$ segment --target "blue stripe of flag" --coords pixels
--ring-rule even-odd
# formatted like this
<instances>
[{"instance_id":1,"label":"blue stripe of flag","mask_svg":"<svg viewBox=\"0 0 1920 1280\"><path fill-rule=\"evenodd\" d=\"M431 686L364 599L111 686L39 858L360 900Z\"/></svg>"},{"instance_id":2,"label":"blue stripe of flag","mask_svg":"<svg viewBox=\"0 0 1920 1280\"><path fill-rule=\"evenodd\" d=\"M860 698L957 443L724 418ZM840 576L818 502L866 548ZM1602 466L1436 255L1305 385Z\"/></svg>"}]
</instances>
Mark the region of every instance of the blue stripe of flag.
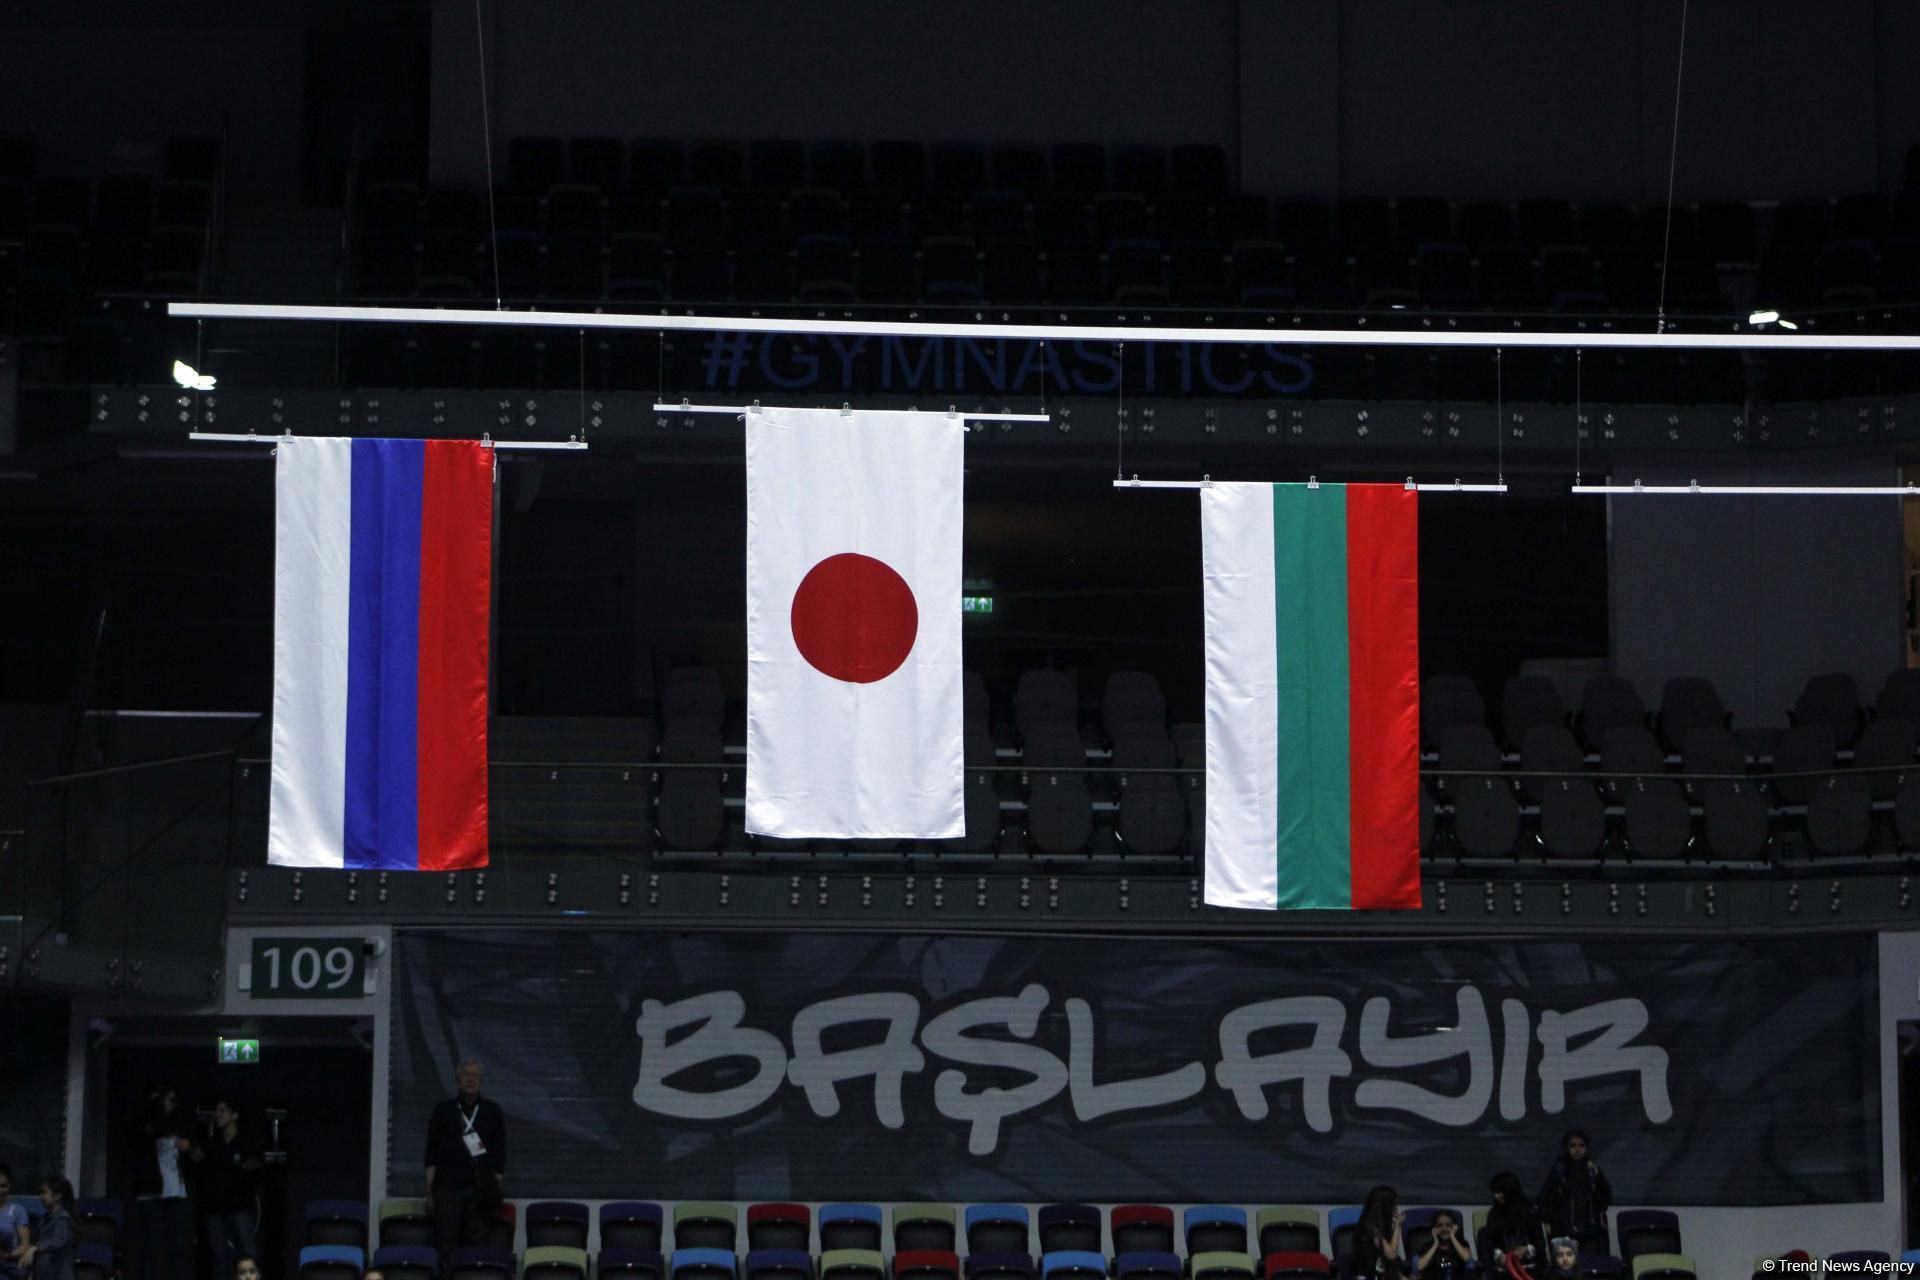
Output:
<instances>
[{"instance_id":1,"label":"blue stripe of flag","mask_svg":"<svg viewBox=\"0 0 1920 1280\"><path fill-rule=\"evenodd\" d=\"M422 505L425 446L418 440L355 440L352 446L352 472L344 836L346 868L412 870L418 866L418 691Z\"/></svg>"}]
</instances>

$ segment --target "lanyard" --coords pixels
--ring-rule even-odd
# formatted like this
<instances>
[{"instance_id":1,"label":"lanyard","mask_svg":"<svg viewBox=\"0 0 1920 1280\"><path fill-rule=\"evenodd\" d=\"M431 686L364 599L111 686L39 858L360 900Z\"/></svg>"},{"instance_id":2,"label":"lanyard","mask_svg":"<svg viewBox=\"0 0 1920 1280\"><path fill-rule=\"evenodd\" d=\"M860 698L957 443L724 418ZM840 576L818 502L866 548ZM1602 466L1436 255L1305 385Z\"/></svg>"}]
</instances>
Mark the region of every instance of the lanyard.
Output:
<instances>
[{"instance_id":1,"label":"lanyard","mask_svg":"<svg viewBox=\"0 0 1920 1280\"><path fill-rule=\"evenodd\" d=\"M463 1136L475 1132L475 1122L478 1112L478 1103L477 1100L471 1113L457 1108L464 1120Z\"/></svg>"}]
</instances>

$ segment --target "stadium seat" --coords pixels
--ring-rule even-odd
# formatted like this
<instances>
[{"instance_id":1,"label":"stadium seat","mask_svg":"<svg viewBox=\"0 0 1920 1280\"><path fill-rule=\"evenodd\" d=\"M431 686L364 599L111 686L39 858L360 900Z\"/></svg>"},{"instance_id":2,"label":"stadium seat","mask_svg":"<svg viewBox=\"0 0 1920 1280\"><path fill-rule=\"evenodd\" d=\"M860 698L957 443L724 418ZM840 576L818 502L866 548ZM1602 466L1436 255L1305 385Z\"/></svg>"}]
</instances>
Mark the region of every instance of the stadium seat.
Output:
<instances>
[{"instance_id":1,"label":"stadium seat","mask_svg":"<svg viewBox=\"0 0 1920 1280\"><path fill-rule=\"evenodd\" d=\"M1042 1280L1104 1280L1107 1275L1106 1258L1099 1253L1079 1251L1060 1251L1044 1254L1041 1261Z\"/></svg>"},{"instance_id":2,"label":"stadium seat","mask_svg":"<svg viewBox=\"0 0 1920 1280\"><path fill-rule=\"evenodd\" d=\"M73 1262L73 1280L112 1280L114 1273L114 1252L106 1246L98 1244L80 1244L75 1247Z\"/></svg>"},{"instance_id":3,"label":"stadium seat","mask_svg":"<svg viewBox=\"0 0 1920 1280\"><path fill-rule=\"evenodd\" d=\"M930 1203L910 1203L895 1206L891 1214L893 1246L896 1253L931 1250L957 1252L956 1216L950 1205Z\"/></svg>"},{"instance_id":4,"label":"stadium seat","mask_svg":"<svg viewBox=\"0 0 1920 1280\"><path fill-rule=\"evenodd\" d=\"M1669 1210L1622 1210L1615 1215L1615 1231L1622 1259L1631 1264L1644 1255L1678 1255L1682 1247L1678 1216ZM1636 1267L1633 1280L1642 1280Z\"/></svg>"},{"instance_id":5,"label":"stadium seat","mask_svg":"<svg viewBox=\"0 0 1920 1280\"><path fill-rule=\"evenodd\" d=\"M589 1258L584 1248L575 1246L544 1245L528 1247L522 1260L521 1280L589 1280L590 1273Z\"/></svg>"},{"instance_id":6,"label":"stadium seat","mask_svg":"<svg viewBox=\"0 0 1920 1280\"><path fill-rule=\"evenodd\" d=\"M510 1255L514 1249L517 1233L517 1206L511 1201L506 1201L497 1207L485 1222L485 1232L482 1243L485 1247L507 1251Z\"/></svg>"},{"instance_id":7,"label":"stadium seat","mask_svg":"<svg viewBox=\"0 0 1920 1280\"><path fill-rule=\"evenodd\" d=\"M1116 670L1107 677L1102 696L1101 710L1102 726L1109 740L1117 740L1123 728L1137 724L1145 724L1164 731L1166 723L1166 700L1157 678L1150 673L1134 670Z\"/></svg>"},{"instance_id":8,"label":"stadium seat","mask_svg":"<svg viewBox=\"0 0 1920 1280\"><path fill-rule=\"evenodd\" d=\"M305 1244L310 1245L347 1245L360 1249L363 1265L367 1243L367 1206L364 1202L347 1200L315 1200L305 1206Z\"/></svg>"},{"instance_id":9,"label":"stadium seat","mask_svg":"<svg viewBox=\"0 0 1920 1280\"><path fill-rule=\"evenodd\" d=\"M1266 1254L1262 1262L1263 1280L1321 1280L1330 1274L1333 1265L1326 1256L1314 1251L1290 1251Z\"/></svg>"},{"instance_id":10,"label":"stadium seat","mask_svg":"<svg viewBox=\"0 0 1920 1280\"><path fill-rule=\"evenodd\" d=\"M1914 770L1916 753L1916 728L1912 721L1894 718L1875 721L1864 728L1855 744L1853 766L1855 770L1873 770L1862 779L1875 800L1893 799L1905 777Z\"/></svg>"},{"instance_id":11,"label":"stadium seat","mask_svg":"<svg viewBox=\"0 0 1920 1280\"><path fill-rule=\"evenodd\" d=\"M91 1198L75 1200L73 1211L76 1225L76 1240L78 1244L101 1245L117 1251L123 1216L122 1204L118 1200Z\"/></svg>"},{"instance_id":12,"label":"stadium seat","mask_svg":"<svg viewBox=\"0 0 1920 1280\"><path fill-rule=\"evenodd\" d=\"M603 1253L608 1250L649 1250L657 1252L661 1249L663 1214L659 1205L651 1202L614 1201L603 1204L599 1209L600 1245Z\"/></svg>"},{"instance_id":13,"label":"stadium seat","mask_svg":"<svg viewBox=\"0 0 1920 1280\"><path fill-rule=\"evenodd\" d=\"M969 1254L977 1252L1026 1254L1029 1250L1030 1218L1024 1205L991 1203L967 1206L963 1216L966 1244Z\"/></svg>"},{"instance_id":14,"label":"stadium seat","mask_svg":"<svg viewBox=\"0 0 1920 1280\"><path fill-rule=\"evenodd\" d=\"M1583 687L1581 705L1576 724L1582 737L1590 747L1599 748L1608 732L1617 728L1645 728L1647 710L1639 694L1629 680L1615 675L1601 674L1588 677Z\"/></svg>"},{"instance_id":15,"label":"stadium seat","mask_svg":"<svg viewBox=\"0 0 1920 1280\"><path fill-rule=\"evenodd\" d=\"M526 1245L529 1251L539 1247L553 1246L584 1250L588 1242L589 1211L586 1204L570 1201L547 1201L529 1204L524 1212Z\"/></svg>"},{"instance_id":16,"label":"stadium seat","mask_svg":"<svg viewBox=\"0 0 1920 1280\"><path fill-rule=\"evenodd\" d=\"M424 1199L390 1199L381 1202L379 1209L378 1239L381 1247L418 1246L432 1247L435 1243L433 1224Z\"/></svg>"},{"instance_id":17,"label":"stadium seat","mask_svg":"<svg viewBox=\"0 0 1920 1280\"><path fill-rule=\"evenodd\" d=\"M1331 1249L1330 1256L1338 1263L1343 1263L1351 1254L1353 1240L1361 1210L1361 1206L1342 1206L1329 1209L1327 1216L1327 1228ZM1476 1223L1476 1236L1479 1227Z\"/></svg>"},{"instance_id":18,"label":"stadium seat","mask_svg":"<svg viewBox=\"0 0 1920 1280\"><path fill-rule=\"evenodd\" d=\"M1837 745L1831 728L1824 724L1796 724L1781 734L1773 752L1773 773L1777 775L1804 774L1834 769L1836 763ZM1793 805L1805 804L1816 790L1825 785L1826 778L1799 776L1780 776L1773 781L1773 791L1781 803Z\"/></svg>"},{"instance_id":19,"label":"stadium seat","mask_svg":"<svg viewBox=\"0 0 1920 1280\"><path fill-rule=\"evenodd\" d=\"M595 1258L595 1280L665 1280L665 1266L662 1253L656 1248L621 1247L603 1248Z\"/></svg>"},{"instance_id":20,"label":"stadium seat","mask_svg":"<svg viewBox=\"0 0 1920 1280\"><path fill-rule=\"evenodd\" d=\"M1022 1252L970 1252L965 1261L965 1274L968 1280L1034 1280L1036 1273L1033 1256Z\"/></svg>"},{"instance_id":21,"label":"stadium seat","mask_svg":"<svg viewBox=\"0 0 1920 1280\"><path fill-rule=\"evenodd\" d=\"M1834 776L1819 782L1807 801L1806 828L1809 844L1814 854L1823 857L1852 857L1866 852L1872 839L1872 798L1862 779Z\"/></svg>"},{"instance_id":22,"label":"stadium seat","mask_svg":"<svg viewBox=\"0 0 1920 1280\"><path fill-rule=\"evenodd\" d=\"M750 1249L745 1258L742 1273L745 1280L811 1280L813 1273L812 1259L806 1249L771 1247Z\"/></svg>"},{"instance_id":23,"label":"stadium seat","mask_svg":"<svg viewBox=\"0 0 1920 1280\"><path fill-rule=\"evenodd\" d=\"M738 1237L738 1210L732 1203L713 1201L685 1201L676 1205L673 1214L673 1233L674 1251L672 1267L677 1273L681 1252L688 1250L722 1250L731 1255L735 1250Z\"/></svg>"},{"instance_id":24,"label":"stadium seat","mask_svg":"<svg viewBox=\"0 0 1920 1280\"><path fill-rule=\"evenodd\" d=\"M959 1280L960 1264L957 1255L952 1250L917 1249L900 1251L893 1256L893 1280Z\"/></svg>"},{"instance_id":25,"label":"stadium seat","mask_svg":"<svg viewBox=\"0 0 1920 1280\"><path fill-rule=\"evenodd\" d=\"M1617 1256L1598 1254L1580 1254L1577 1263L1580 1280L1622 1280L1627 1274L1627 1264Z\"/></svg>"},{"instance_id":26,"label":"stadium seat","mask_svg":"<svg viewBox=\"0 0 1920 1280\"><path fill-rule=\"evenodd\" d=\"M1255 1273L1254 1260L1244 1252L1223 1250L1219 1251L1207 1251L1190 1255L1190 1275L1193 1280L1251 1280Z\"/></svg>"},{"instance_id":27,"label":"stadium seat","mask_svg":"<svg viewBox=\"0 0 1920 1280\"><path fill-rule=\"evenodd\" d=\"M1697 1271L1692 1259L1676 1253L1647 1253L1631 1257L1631 1280L1695 1280Z\"/></svg>"},{"instance_id":28,"label":"stadium seat","mask_svg":"<svg viewBox=\"0 0 1920 1280\"><path fill-rule=\"evenodd\" d=\"M378 1270L389 1280L437 1280L440 1270L438 1253L433 1247L415 1244L384 1245L374 1251L372 1267Z\"/></svg>"},{"instance_id":29,"label":"stadium seat","mask_svg":"<svg viewBox=\"0 0 1920 1280\"><path fill-rule=\"evenodd\" d=\"M811 1215L804 1204L778 1202L754 1204L746 1210L748 1250L798 1250L810 1254L812 1242Z\"/></svg>"},{"instance_id":30,"label":"stadium seat","mask_svg":"<svg viewBox=\"0 0 1920 1280\"><path fill-rule=\"evenodd\" d=\"M364 1270L365 1252L358 1247L342 1244L316 1244L303 1247L299 1254L299 1274L302 1280L358 1280Z\"/></svg>"},{"instance_id":31,"label":"stadium seat","mask_svg":"<svg viewBox=\"0 0 1920 1280\"><path fill-rule=\"evenodd\" d=\"M1845 673L1823 673L1809 678L1795 704L1792 715L1794 724L1824 724L1831 728L1837 745L1843 749L1852 745L1860 733L1865 716L1859 704L1858 686L1852 676Z\"/></svg>"},{"instance_id":32,"label":"stadium seat","mask_svg":"<svg viewBox=\"0 0 1920 1280\"><path fill-rule=\"evenodd\" d=\"M1562 777L1534 780L1539 789L1539 837L1548 855L1557 858L1590 859L1600 854L1606 835L1605 808L1593 784L1581 777ZM1680 846L1684 847L1686 831L1684 821L1680 828ZM1682 805L1681 816L1686 816Z\"/></svg>"},{"instance_id":33,"label":"stadium seat","mask_svg":"<svg viewBox=\"0 0 1920 1280\"><path fill-rule=\"evenodd\" d=\"M1520 741L1520 769L1523 775L1544 773L1575 775L1583 773L1586 767L1585 755L1571 731L1563 725L1537 725L1528 729ZM1552 783L1559 780L1524 776L1517 780L1521 793L1536 803Z\"/></svg>"},{"instance_id":34,"label":"stadium seat","mask_svg":"<svg viewBox=\"0 0 1920 1280\"><path fill-rule=\"evenodd\" d=\"M737 1258L731 1250L726 1248L696 1246L685 1248L675 1247L669 1258L669 1280L733 1280L737 1273Z\"/></svg>"},{"instance_id":35,"label":"stadium seat","mask_svg":"<svg viewBox=\"0 0 1920 1280\"><path fill-rule=\"evenodd\" d=\"M1438 747L1448 730L1460 726L1483 727L1486 720L1485 703L1470 677L1456 674L1436 673L1422 678L1420 692L1422 737L1431 745Z\"/></svg>"},{"instance_id":36,"label":"stadium seat","mask_svg":"<svg viewBox=\"0 0 1920 1280\"><path fill-rule=\"evenodd\" d=\"M491 1246L461 1247L453 1251L448 1265L447 1280L515 1280L516 1270L514 1255L510 1249Z\"/></svg>"},{"instance_id":37,"label":"stadium seat","mask_svg":"<svg viewBox=\"0 0 1920 1280\"><path fill-rule=\"evenodd\" d=\"M1238 1207L1213 1204L1190 1206L1183 1214L1183 1228L1189 1259L1204 1253L1233 1252L1244 1254L1248 1252L1248 1226L1246 1212Z\"/></svg>"},{"instance_id":38,"label":"stadium seat","mask_svg":"<svg viewBox=\"0 0 1920 1280\"><path fill-rule=\"evenodd\" d=\"M1770 837L1767 802L1756 784L1748 782L1714 782L1703 787L1703 836L1706 853L1714 859L1732 861L1756 861L1765 854ZM1916 820L1915 835L1920 839L1920 786L1914 790ZM1898 806L1896 801L1896 823L1898 819Z\"/></svg>"},{"instance_id":39,"label":"stadium seat","mask_svg":"<svg viewBox=\"0 0 1920 1280\"><path fill-rule=\"evenodd\" d=\"M1688 731L1698 727L1728 724L1728 714L1712 682L1704 677L1675 677L1664 684L1656 726L1667 745L1677 750Z\"/></svg>"},{"instance_id":40,"label":"stadium seat","mask_svg":"<svg viewBox=\"0 0 1920 1280\"><path fill-rule=\"evenodd\" d=\"M1704 726L1687 732L1681 745L1682 767L1686 774L1744 774L1748 768L1748 758L1735 733L1725 726Z\"/></svg>"},{"instance_id":41,"label":"stadium seat","mask_svg":"<svg viewBox=\"0 0 1920 1280\"><path fill-rule=\"evenodd\" d=\"M1920 726L1920 668L1903 668L1891 672L1886 678L1875 700L1874 711L1876 720L1903 719Z\"/></svg>"},{"instance_id":42,"label":"stadium seat","mask_svg":"<svg viewBox=\"0 0 1920 1280\"><path fill-rule=\"evenodd\" d=\"M1183 1280L1184 1268L1181 1259L1171 1252L1131 1252L1119 1254L1115 1259L1113 1273L1116 1280Z\"/></svg>"},{"instance_id":43,"label":"stadium seat","mask_svg":"<svg viewBox=\"0 0 1920 1280\"><path fill-rule=\"evenodd\" d=\"M819 1280L887 1280L883 1257L877 1250L846 1248L824 1250L820 1257Z\"/></svg>"},{"instance_id":44,"label":"stadium seat","mask_svg":"<svg viewBox=\"0 0 1920 1280\"><path fill-rule=\"evenodd\" d=\"M1255 1216L1257 1240L1260 1255L1315 1253L1321 1249L1320 1214L1309 1206L1266 1206L1257 1210Z\"/></svg>"},{"instance_id":45,"label":"stadium seat","mask_svg":"<svg viewBox=\"0 0 1920 1280\"><path fill-rule=\"evenodd\" d=\"M1454 809L1453 834L1462 854L1472 857L1497 857L1511 854L1518 839L1520 818L1518 801L1501 770L1501 757L1490 730L1482 724L1456 724L1447 730L1440 743L1439 764L1442 771L1459 771L1469 776L1448 776L1445 781Z\"/></svg>"},{"instance_id":46,"label":"stadium seat","mask_svg":"<svg viewBox=\"0 0 1920 1280\"><path fill-rule=\"evenodd\" d=\"M1055 1203L1040 1206L1037 1213L1038 1244L1041 1254L1056 1252L1102 1252L1100 1214L1094 1206L1076 1203Z\"/></svg>"},{"instance_id":47,"label":"stadium seat","mask_svg":"<svg viewBox=\"0 0 1920 1280\"><path fill-rule=\"evenodd\" d=\"M850 1250L878 1252L881 1248L883 1235L881 1210L874 1204L841 1202L822 1205L818 1214L821 1253ZM823 1260L821 1280L825 1280L825 1269Z\"/></svg>"},{"instance_id":48,"label":"stadium seat","mask_svg":"<svg viewBox=\"0 0 1920 1280\"><path fill-rule=\"evenodd\" d=\"M1501 699L1501 720L1503 736L1510 746L1521 747L1529 730L1538 727L1566 727L1568 718L1566 709L1558 688L1550 678L1536 674L1523 674L1508 678L1503 685Z\"/></svg>"},{"instance_id":49,"label":"stadium seat","mask_svg":"<svg viewBox=\"0 0 1920 1280\"><path fill-rule=\"evenodd\" d=\"M1016 685L1014 701L1014 718L1016 730L1024 741L1039 725L1057 725L1078 726L1078 692L1075 677L1071 672L1052 670L1030 670L1021 674Z\"/></svg>"},{"instance_id":50,"label":"stadium seat","mask_svg":"<svg viewBox=\"0 0 1920 1280\"><path fill-rule=\"evenodd\" d=\"M1174 1218L1171 1210L1160 1205L1130 1204L1114 1206L1110 1214L1113 1253L1171 1253L1175 1251ZM1043 1249L1048 1238L1043 1210L1042 1229Z\"/></svg>"},{"instance_id":51,"label":"stadium seat","mask_svg":"<svg viewBox=\"0 0 1920 1280\"><path fill-rule=\"evenodd\" d=\"M1111 766L1122 773L1117 828L1125 853L1131 856L1164 856L1176 852L1185 837L1188 817L1179 777L1169 771L1177 767L1177 755L1171 739L1161 727L1138 724L1125 727L1113 746Z\"/></svg>"}]
</instances>

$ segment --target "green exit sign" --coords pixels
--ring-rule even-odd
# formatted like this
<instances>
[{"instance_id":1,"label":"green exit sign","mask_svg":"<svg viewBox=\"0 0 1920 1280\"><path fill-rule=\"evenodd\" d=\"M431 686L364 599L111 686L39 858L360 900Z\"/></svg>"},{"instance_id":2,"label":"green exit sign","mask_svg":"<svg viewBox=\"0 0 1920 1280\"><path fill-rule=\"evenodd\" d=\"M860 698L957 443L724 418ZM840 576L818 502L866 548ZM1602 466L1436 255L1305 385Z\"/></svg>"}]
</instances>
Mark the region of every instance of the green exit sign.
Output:
<instances>
[{"instance_id":1,"label":"green exit sign","mask_svg":"<svg viewBox=\"0 0 1920 1280\"><path fill-rule=\"evenodd\" d=\"M260 1055L260 1043L258 1039L250 1039L219 1037L217 1041L217 1059L222 1064L256 1065L259 1061Z\"/></svg>"},{"instance_id":2,"label":"green exit sign","mask_svg":"<svg viewBox=\"0 0 1920 1280\"><path fill-rule=\"evenodd\" d=\"M963 614L991 614L994 610L994 597L990 595L963 595L962 610Z\"/></svg>"}]
</instances>

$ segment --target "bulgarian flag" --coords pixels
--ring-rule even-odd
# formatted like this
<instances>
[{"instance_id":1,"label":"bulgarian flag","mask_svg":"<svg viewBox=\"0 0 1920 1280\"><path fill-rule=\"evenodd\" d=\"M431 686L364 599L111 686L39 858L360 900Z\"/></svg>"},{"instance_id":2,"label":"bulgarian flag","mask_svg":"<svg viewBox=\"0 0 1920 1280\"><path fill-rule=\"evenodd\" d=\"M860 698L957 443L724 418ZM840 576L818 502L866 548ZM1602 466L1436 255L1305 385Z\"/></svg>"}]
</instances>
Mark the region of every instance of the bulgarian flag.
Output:
<instances>
[{"instance_id":1,"label":"bulgarian flag","mask_svg":"<svg viewBox=\"0 0 1920 1280\"><path fill-rule=\"evenodd\" d=\"M1206 843L1204 898L1209 905L1269 909L1417 909L1421 903L1419 871L1417 493L1401 485L1212 483L1202 490L1206 689Z\"/></svg>"}]
</instances>

